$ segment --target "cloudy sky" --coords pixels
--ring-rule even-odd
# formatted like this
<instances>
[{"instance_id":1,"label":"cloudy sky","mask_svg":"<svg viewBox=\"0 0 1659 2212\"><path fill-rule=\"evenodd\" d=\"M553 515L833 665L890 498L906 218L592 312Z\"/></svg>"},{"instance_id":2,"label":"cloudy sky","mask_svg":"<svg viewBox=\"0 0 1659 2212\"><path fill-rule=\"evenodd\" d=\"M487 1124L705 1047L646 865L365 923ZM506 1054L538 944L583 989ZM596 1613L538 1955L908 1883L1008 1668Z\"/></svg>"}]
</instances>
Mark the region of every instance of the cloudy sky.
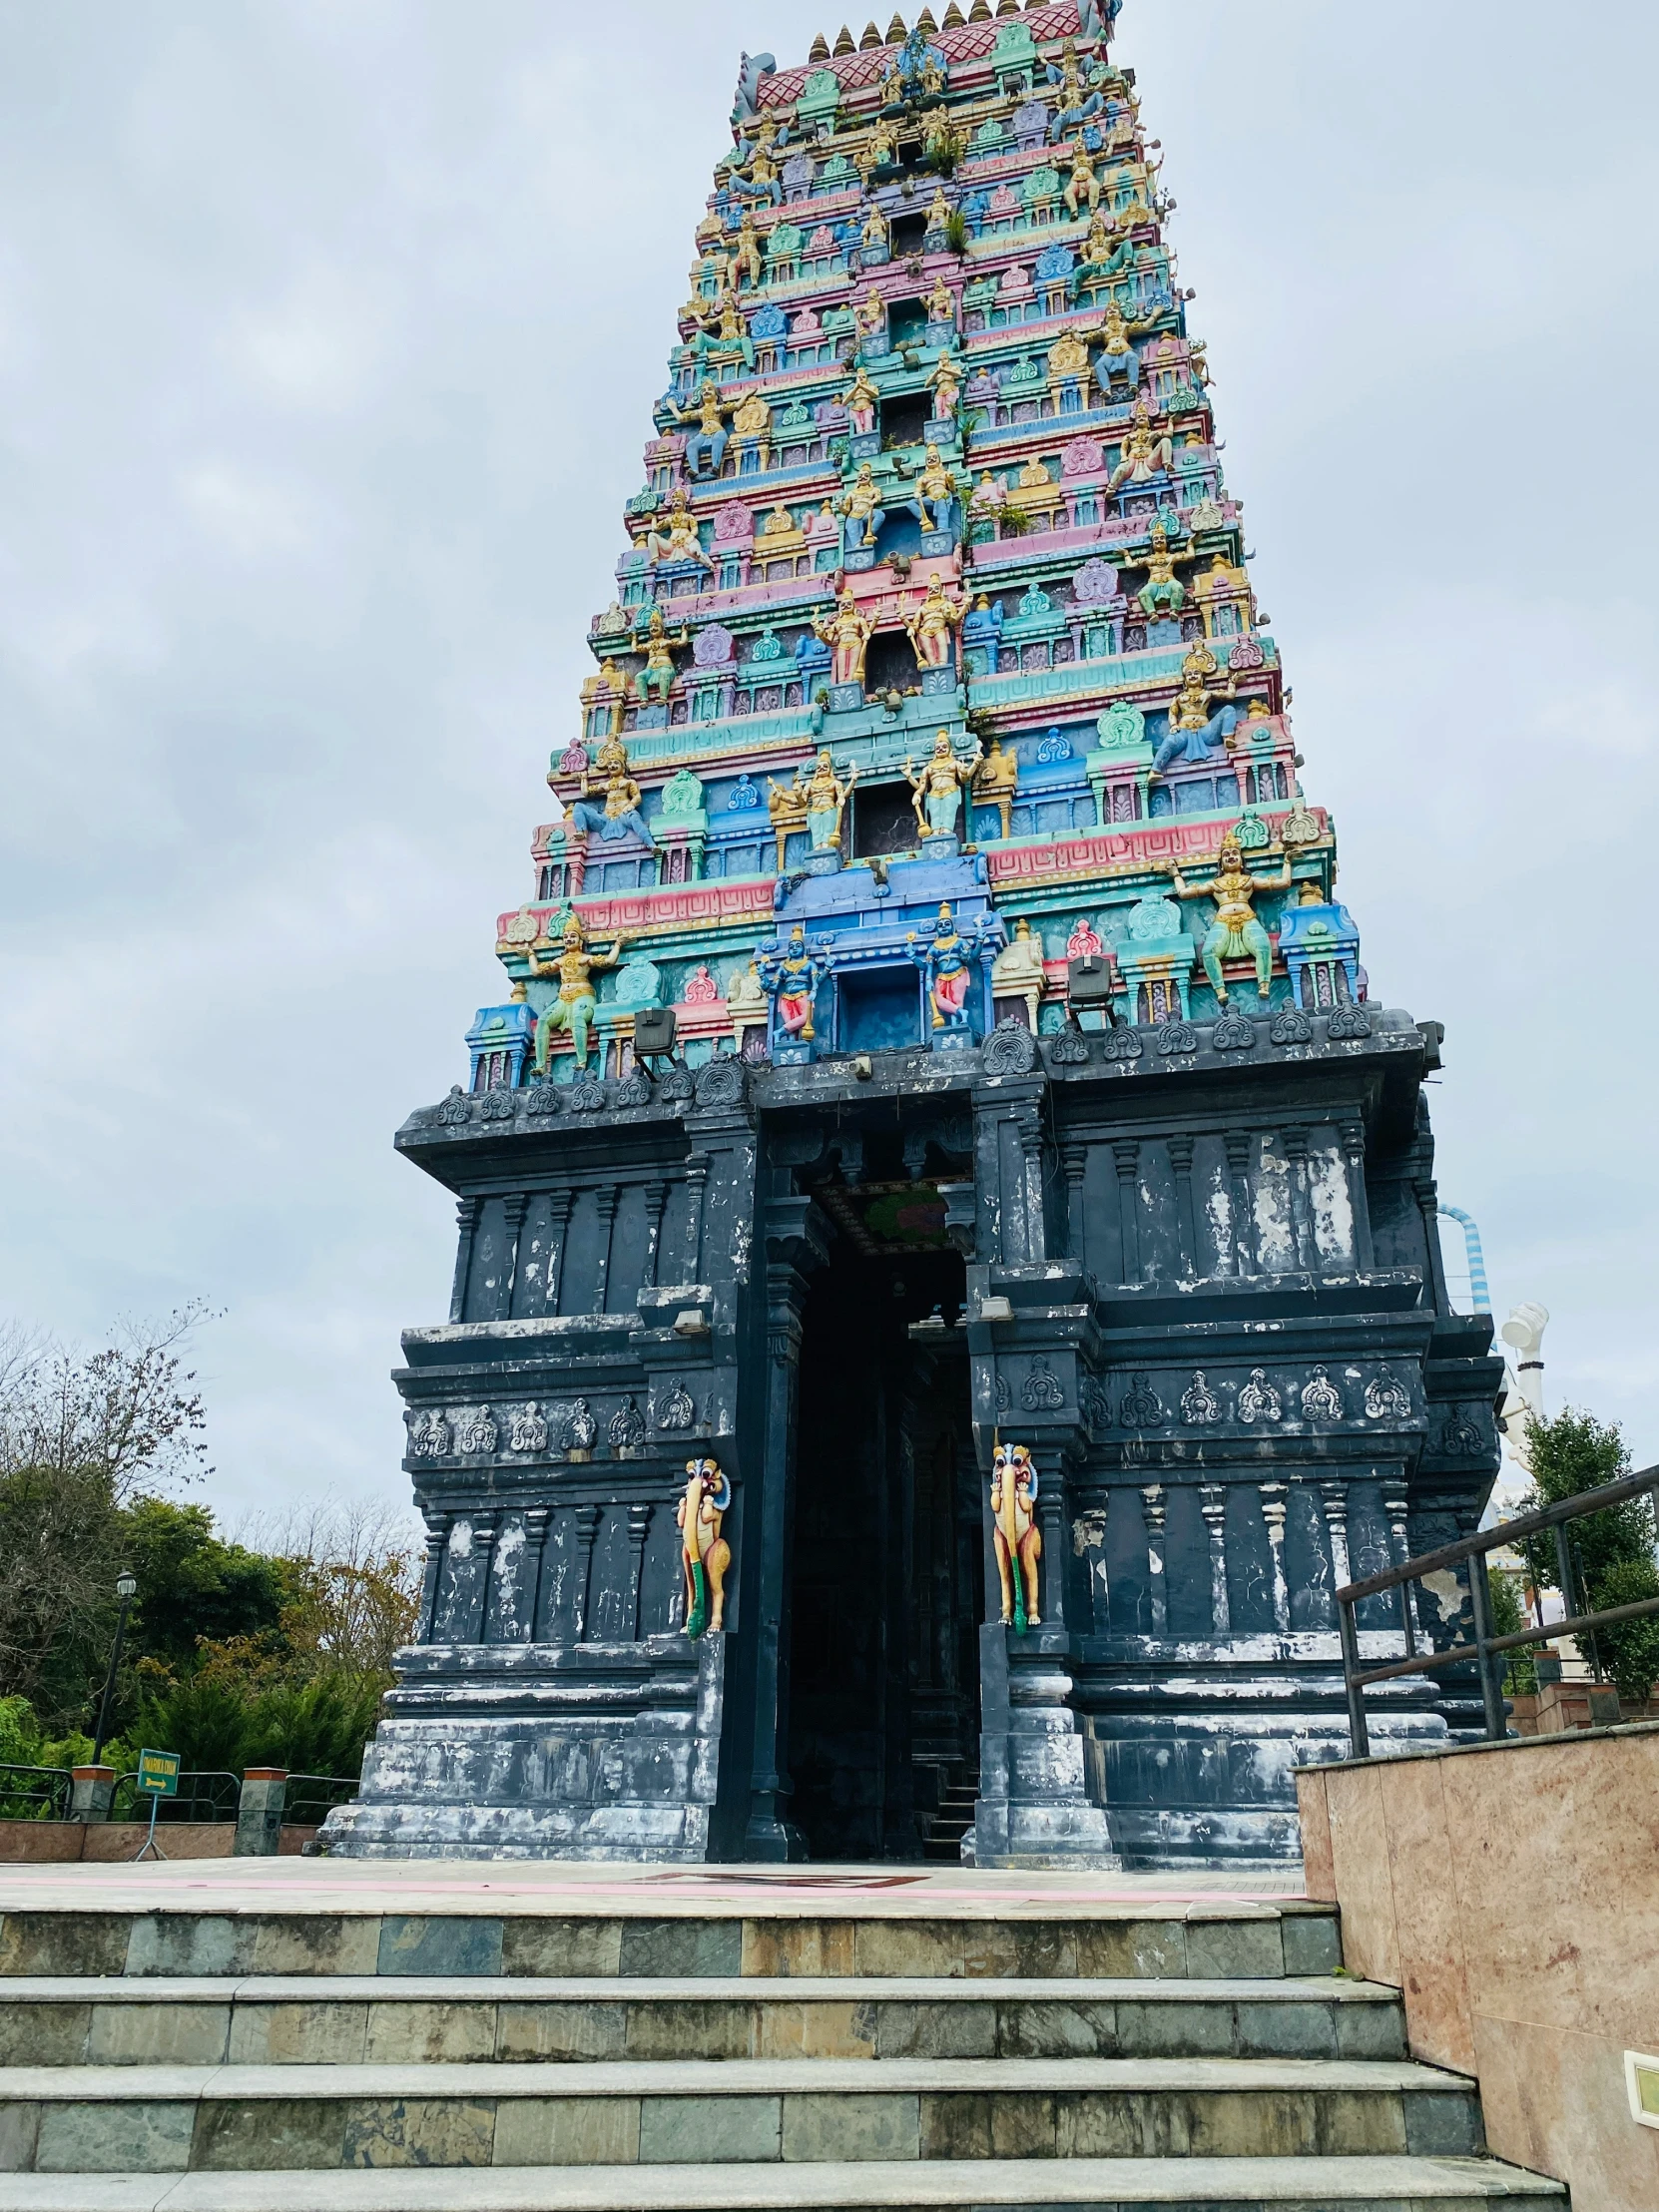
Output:
<instances>
[{"instance_id":1,"label":"cloudy sky","mask_svg":"<svg viewBox=\"0 0 1659 2212\"><path fill-rule=\"evenodd\" d=\"M492 917L525 895L549 746L572 734L587 617L603 606L735 74L745 46L794 61L841 19L795 0L598 9L516 0L0 0L0 1306L76 1341L199 1296L226 1311L199 1344L218 1469L210 1494L231 1514L326 1495L399 1496L396 1332L447 1311L452 1202L389 1151L395 1124L462 1075L468 1017L498 995ZM1565 11L1542 0L1130 0L1119 25L1180 210L1171 227L1213 364L1231 485L1246 501L1257 581L1292 670L1309 794L1333 807L1376 995L1447 1024L1446 1077L1434 1094L1442 1196L1478 1217L1497 1302L1548 1305L1548 1392L1620 1417L1643 1459L1659 1454L1653 1308L1659 879L1652 557L1656 228L1655 11L1630 0Z\"/></svg>"}]
</instances>

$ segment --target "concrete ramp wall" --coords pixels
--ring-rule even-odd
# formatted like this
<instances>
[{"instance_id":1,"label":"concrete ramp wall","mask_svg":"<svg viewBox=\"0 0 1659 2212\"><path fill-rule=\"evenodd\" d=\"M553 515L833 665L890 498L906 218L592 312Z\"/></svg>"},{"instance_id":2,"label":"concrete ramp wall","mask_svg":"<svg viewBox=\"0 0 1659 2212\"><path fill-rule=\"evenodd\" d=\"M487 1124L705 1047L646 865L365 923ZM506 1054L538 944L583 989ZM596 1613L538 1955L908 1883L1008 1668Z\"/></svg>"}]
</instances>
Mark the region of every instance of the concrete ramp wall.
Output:
<instances>
[{"instance_id":1,"label":"concrete ramp wall","mask_svg":"<svg viewBox=\"0 0 1659 2212\"><path fill-rule=\"evenodd\" d=\"M1500 2158L1567 2182L1584 2212L1651 2212L1659 2203L1659 2133L1631 2115L1624 2054L1659 2047L1659 1725L1643 1725L1303 1770L1297 1778L1309 1898L1339 1903L1348 1969L1403 1990L1411 2056L1478 2076L1489 2148Z\"/></svg>"}]
</instances>

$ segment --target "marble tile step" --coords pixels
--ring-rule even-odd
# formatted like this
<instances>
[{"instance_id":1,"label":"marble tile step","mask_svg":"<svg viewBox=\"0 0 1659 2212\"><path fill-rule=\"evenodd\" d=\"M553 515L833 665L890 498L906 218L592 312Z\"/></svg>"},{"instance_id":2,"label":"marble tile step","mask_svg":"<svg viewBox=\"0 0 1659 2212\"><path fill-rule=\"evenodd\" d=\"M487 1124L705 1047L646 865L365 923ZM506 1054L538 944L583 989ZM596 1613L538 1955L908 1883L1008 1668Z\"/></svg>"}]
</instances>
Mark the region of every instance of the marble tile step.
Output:
<instances>
[{"instance_id":1,"label":"marble tile step","mask_svg":"<svg viewBox=\"0 0 1659 2212\"><path fill-rule=\"evenodd\" d=\"M15 1977L5 1983L0 2015L0 2066L161 2063L235 2064L667 2059L893 2059L1204 2056L1395 2059L1406 2055L1399 1993L1382 1985L1331 1976L1246 1980L939 1980L706 1977L701 1979L412 1976Z\"/></svg>"},{"instance_id":2,"label":"marble tile step","mask_svg":"<svg viewBox=\"0 0 1659 2212\"><path fill-rule=\"evenodd\" d=\"M875 2078L866 2061L369 2065L27 2067L0 2068L0 2166L12 2171L251 2170L270 2166L330 2167L747 2163L1179 2157L1467 2156L1483 2148L1473 2084L1459 2077L1408 2062L1190 2058L1184 2059L883 2061Z\"/></svg>"},{"instance_id":3,"label":"marble tile step","mask_svg":"<svg viewBox=\"0 0 1659 2212\"><path fill-rule=\"evenodd\" d=\"M179 1895L178 1909L137 1912L94 1909L42 1910L11 1902L0 1916L0 1976L299 1973L698 1977L833 1975L970 1978L1179 1977L1253 1978L1329 1973L1342 1961L1335 1911L1294 1902L1151 1901L1143 1907L1072 1905L879 1916L814 1912L634 1914L479 1910L489 1893L475 1884L455 1912L196 1910Z\"/></svg>"},{"instance_id":4,"label":"marble tile step","mask_svg":"<svg viewBox=\"0 0 1659 2212\"><path fill-rule=\"evenodd\" d=\"M1423 2212L1567 2211L1561 2186L1484 2159L1382 2157L1357 2159L1304 2158L1139 2160L1003 2161L995 2167L993 2192L980 2162L803 2164L724 2169L713 2193L707 2166L361 2170L175 2174L103 2173L96 2183L97 2212L885 2212L897 2207L940 2208L940 2212L1123 2212L1143 2205L1165 2212ZM86 2178L82 2175L0 2174L0 2212L89 2212Z\"/></svg>"}]
</instances>

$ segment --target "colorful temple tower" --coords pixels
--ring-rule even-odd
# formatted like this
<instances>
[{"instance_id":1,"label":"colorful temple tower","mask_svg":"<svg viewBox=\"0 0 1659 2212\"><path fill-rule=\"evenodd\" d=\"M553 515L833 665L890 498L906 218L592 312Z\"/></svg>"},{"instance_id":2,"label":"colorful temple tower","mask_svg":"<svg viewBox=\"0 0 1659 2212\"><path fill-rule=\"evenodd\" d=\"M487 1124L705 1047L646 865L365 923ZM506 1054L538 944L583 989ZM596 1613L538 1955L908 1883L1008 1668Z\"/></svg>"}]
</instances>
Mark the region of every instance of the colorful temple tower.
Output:
<instances>
[{"instance_id":1,"label":"colorful temple tower","mask_svg":"<svg viewBox=\"0 0 1659 2212\"><path fill-rule=\"evenodd\" d=\"M1239 1863L1295 1856L1294 1766L1345 1746L1333 1588L1473 1528L1496 1467L1489 1317L1453 1314L1440 1276L1424 1080L1440 1032L1372 998L1326 813L1304 795L1279 654L1263 628L1132 75L1109 47L1120 0L974 5L818 45L804 68L746 57L608 608L593 623L578 725L551 756L557 819L536 832L532 893L497 924L508 994L472 1024L470 1083L399 1131L398 1149L457 1194L460 1237L449 1321L404 1337L408 1465L431 1538L419 1621L353 1805L329 1822L340 1853L860 1860L965 1853L983 1864ZM1378 1735L1432 1741L1469 1720L1469 1683L1452 1672L1391 1685ZM1467 1595L1444 1577L1411 1593L1410 1633L1446 1645ZM1364 1650L1387 1657L1407 1631L1388 1606L1362 1618Z\"/></svg>"}]
</instances>

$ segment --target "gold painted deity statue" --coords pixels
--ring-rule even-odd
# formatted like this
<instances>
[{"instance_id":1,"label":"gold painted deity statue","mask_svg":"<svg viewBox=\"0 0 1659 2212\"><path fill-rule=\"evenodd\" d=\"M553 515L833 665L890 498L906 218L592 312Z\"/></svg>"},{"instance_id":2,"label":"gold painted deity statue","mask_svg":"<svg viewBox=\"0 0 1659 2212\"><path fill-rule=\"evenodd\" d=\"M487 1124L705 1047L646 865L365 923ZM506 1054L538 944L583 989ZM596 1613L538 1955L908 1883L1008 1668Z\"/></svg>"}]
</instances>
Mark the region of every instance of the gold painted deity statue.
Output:
<instances>
[{"instance_id":1,"label":"gold painted deity statue","mask_svg":"<svg viewBox=\"0 0 1659 2212\"><path fill-rule=\"evenodd\" d=\"M676 675L671 649L690 644L690 630L683 626L676 638L669 635L661 608L654 608L648 625L645 642L646 660L634 679L636 696L642 705L649 704L654 690L661 701L666 701Z\"/></svg>"},{"instance_id":2,"label":"gold painted deity statue","mask_svg":"<svg viewBox=\"0 0 1659 2212\"><path fill-rule=\"evenodd\" d=\"M688 1480L675 1514L681 1534L682 1567L684 1571L687 1637L695 1641L707 1632L720 1634L724 1623L724 1582L731 1565L731 1547L722 1534L723 1519L732 1502L732 1485L715 1458L699 1458L686 1462Z\"/></svg>"},{"instance_id":3,"label":"gold painted deity statue","mask_svg":"<svg viewBox=\"0 0 1659 2212\"><path fill-rule=\"evenodd\" d=\"M1001 739L993 736L989 752L977 771L974 786L975 797L980 803L996 806L1000 819L1000 835L1004 841L1010 836L1011 808L1017 795L1018 781L1018 758L1012 750L1005 751Z\"/></svg>"},{"instance_id":4,"label":"gold painted deity statue","mask_svg":"<svg viewBox=\"0 0 1659 2212\"><path fill-rule=\"evenodd\" d=\"M928 379L932 394L932 410L935 420L949 422L955 418L959 401L962 372L961 365L945 346L940 352L938 360Z\"/></svg>"},{"instance_id":5,"label":"gold painted deity statue","mask_svg":"<svg viewBox=\"0 0 1659 2212\"><path fill-rule=\"evenodd\" d=\"M953 836L956 832L963 789L970 787L984 757L976 739L971 756L965 761L955 753L948 732L941 729L936 735L932 752L918 770L907 756L903 769L912 789L912 806L921 835L929 837Z\"/></svg>"},{"instance_id":6,"label":"gold painted deity statue","mask_svg":"<svg viewBox=\"0 0 1659 2212\"><path fill-rule=\"evenodd\" d=\"M1016 997L1022 999L1026 1005L1028 1026L1033 1035L1037 1034L1041 998L1046 984L1042 939L1033 934L1029 920L1022 916L1017 921L1014 936L995 960L992 970L992 997Z\"/></svg>"},{"instance_id":7,"label":"gold painted deity statue","mask_svg":"<svg viewBox=\"0 0 1659 2212\"><path fill-rule=\"evenodd\" d=\"M837 777L830 751L826 748L820 752L805 786L807 817L812 848L816 852L833 850L839 846L843 810L857 780L858 771L854 764L843 779Z\"/></svg>"},{"instance_id":8,"label":"gold painted deity statue","mask_svg":"<svg viewBox=\"0 0 1659 2212\"><path fill-rule=\"evenodd\" d=\"M1220 1004L1227 1005L1229 998L1222 967L1223 960L1249 958L1254 960L1259 1001L1268 1005L1274 949L1269 932L1254 913L1253 900L1258 891L1290 888L1293 866L1287 853L1277 875L1253 876L1247 869L1244 852L1232 834L1222 844L1214 874L1207 884L1187 884L1178 865L1172 863L1171 872L1175 895L1182 900L1209 896L1216 904L1216 918L1201 946L1203 965Z\"/></svg>"},{"instance_id":9,"label":"gold painted deity statue","mask_svg":"<svg viewBox=\"0 0 1659 2212\"><path fill-rule=\"evenodd\" d=\"M862 685L868 641L872 631L872 624L859 610L851 589L845 589L841 594L832 615L814 614L813 623L815 634L831 648L831 682L836 685Z\"/></svg>"},{"instance_id":10,"label":"gold painted deity statue","mask_svg":"<svg viewBox=\"0 0 1659 2212\"><path fill-rule=\"evenodd\" d=\"M1091 215L1098 211L1102 190L1101 181L1082 141L1077 141L1070 150L1071 172L1062 197L1068 212L1075 221L1082 213L1081 203L1086 199Z\"/></svg>"},{"instance_id":11,"label":"gold painted deity statue","mask_svg":"<svg viewBox=\"0 0 1659 2212\"><path fill-rule=\"evenodd\" d=\"M557 960L544 962L539 956L541 945L551 945L551 939L538 939L527 954L531 976L558 975L559 995L537 1018L534 1066L539 1077L547 1075L553 1039L558 1033L570 1034L578 1067L585 1070L588 1064L590 1029L597 1001L592 981L594 972L618 964L626 938L619 933L608 956L589 950L579 917L573 912L565 921Z\"/></svg>"},{"instance_id":12,"label":"gold painted deity statue","mask_svg":"<svg viewBox=\"0 0 1659 2212\"><path fill-rule=\"evenodd\" d=\"M786 854L789 837L808 829L807 770L804 766L798 770L793 784L780 784L769 776L768 810L777 845L777 871L781 876L786 870Z\"/></svg>"},{"instance_id":13,"label":"gold painted deity statue","mask_svg":"<svg viewBox=\"0 0 1659 2212\"><path fill-rule=\"evenodd\" d=\"M756 228L753 210L746 207L743 213L739 236L733 258L734 289L738 280L746 276L752 288L759 287L762 281L762 255L760 238Z\"/></svg>"},{"instance_id":14,"label":"gold painted deity statue","mask_svg":"<svg viewBox=\"0 0 1659 2212\"><path fill-rule=\"evenodd\" d=\"M959 490L954 474L942 460L937 444L929 442L925 447L923 468L914 481L914 507L924 533L949 529L951 507Z\"/></svg>"},{"instance_id":15,"label":"gold painted deity statue","mask_svg":"<svg viewBox=\"0 0 1659 2212\"><path fill-rule=\"evenodd\" d=\"M1173 444L1169 433L1155 431L1150 407L1144 399L1138 399L1134 406L1130 432L1124 443L1120 460L1108 481L1108 495L1114 493L1125 483L1150 481L1159 469L1168 470L1173 456Z\"/></svg>"},{"instance_id":16,"label":"gold painted deity statue","mask_svg":"<svg viewBox=\"0 0 1659 2212\"><path fill-rule=\"evenodd\" d=\"M965 595L952 600L946 596L940 578L935 574L920 605L905 621L905 628L914 649L919 667L943 668L949 665L955 633L965 616L967 605Z\"/></svg>"},{"instance_id":17,"label":"gold painted deity statue","mask_svg":"<svg viewBox=\"0 0 1659 2212\"><path fill-rule=\"evenodd\" d=\"M668 516L646 533L645 543L653 564L687 561L697 564L712 575L715 564L702 547L697 519L691 508L687 491L682 485L675 491Z\"/></svg>"},{"instance_id":18,"label":"gold painted deity statue","mask_svg":"<svg viewBox=\"0 0 1659 2212\"><path fill-rule=\"evenodd\" d=\"M847 411L849 429L853 435L867 435L875 429L879 394L865 367L860 364L856 369L852 382L839 396Z\"/></svg>"},{"instance_id":19,"label":"gold painted deity statue","mask_svg":"<svg viewBox=\"0 0 1659 2212\"><path fill-rule=\"evenodd\" d=\"M998 1443L995 1449L990 1497L995 1555L1001 1589L1001 1620L1020 1632L1041 1622L1038 1568L1043 1548L1036 1510L1040 1481L1027 1446Z\"/></svg>"},{"instance_id":20,"label":"gold painted deity statue","mask_svg":"<svg viewBox=\"0 0 1659 2212\"><path fill-rule=\"evenodd\" d=\"M1088 410L1091 370L1089 347L1082 336L1072 330L1062 334L1049 349L1047 364L1050 398L1055 415L1062 413L1062 393L1065 385L1074 384L1077 390L1079 411Z\"/></svg>"},{"instance_id":21,"label":"gold painted deity statue","mask_svg":"<svg viewBox=\"0 0 1659 2212\"><path fill-rule=\"evenodd\" d=\"M1136 595L1143 612L1150 618L1159 613L1171 616L1179 615L1186 602L1186 589L1176 576L1176 561L1192 556L1178 553L1170 547L1166 525L1161 520L1154 523L1150 536L1147 560L1148 580Z\"/></svg>"}]
</instances>

